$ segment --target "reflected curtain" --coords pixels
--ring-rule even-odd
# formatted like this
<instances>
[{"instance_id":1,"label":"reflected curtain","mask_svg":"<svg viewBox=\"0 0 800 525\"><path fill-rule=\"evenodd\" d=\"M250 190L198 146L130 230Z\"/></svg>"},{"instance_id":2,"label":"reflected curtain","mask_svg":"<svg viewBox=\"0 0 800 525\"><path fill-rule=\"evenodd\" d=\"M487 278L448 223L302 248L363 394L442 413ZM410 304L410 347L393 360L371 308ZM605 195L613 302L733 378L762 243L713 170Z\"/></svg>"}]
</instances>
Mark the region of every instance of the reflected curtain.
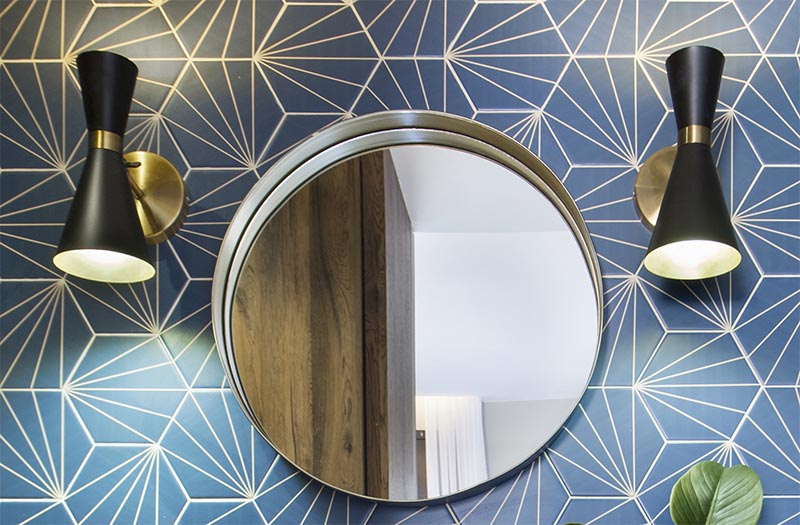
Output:
<instances>
[{"instance_id":1,"label":"reflected curtain","mask_svg":"<svg viewBox=\"0 0 800 525\"><path fill-rule=\"evenodd\" d=\"M432 498L452 493L472 486L487 479L487 469L481 399L474 396L417 396L416 405L418 420L418 428L426 431L425 442L427 489L427 497Z\"/></svg>"}]
</instances>

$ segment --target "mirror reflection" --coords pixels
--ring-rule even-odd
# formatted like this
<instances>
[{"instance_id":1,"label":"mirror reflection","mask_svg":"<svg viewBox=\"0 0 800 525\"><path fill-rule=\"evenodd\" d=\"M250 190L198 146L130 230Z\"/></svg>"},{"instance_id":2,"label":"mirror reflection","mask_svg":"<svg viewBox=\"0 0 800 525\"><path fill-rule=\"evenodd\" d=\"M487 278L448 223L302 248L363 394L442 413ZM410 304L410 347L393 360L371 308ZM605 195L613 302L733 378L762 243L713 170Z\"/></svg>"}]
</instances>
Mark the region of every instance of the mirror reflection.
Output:
<instances>
[{"instance_id":1,"label":"mirror reflection","mask_svg":"<svg viewBox=\"0 0 800 525\"><path fill-rule=\"evenodd\" d=\"M330 168L300 189L266 224L251 249L237 284L232 320L233 350L243 389L264 434L286 458L317 479L352 493L393 500L427 499L452 494L501 475L525 461L552 437L576 406L592 370L597 342L597 313L593 285L580 247L555 207L523 178L499 165L468 152L434 146L400 146L365 154Z\"/></svg>"}]
</instances>

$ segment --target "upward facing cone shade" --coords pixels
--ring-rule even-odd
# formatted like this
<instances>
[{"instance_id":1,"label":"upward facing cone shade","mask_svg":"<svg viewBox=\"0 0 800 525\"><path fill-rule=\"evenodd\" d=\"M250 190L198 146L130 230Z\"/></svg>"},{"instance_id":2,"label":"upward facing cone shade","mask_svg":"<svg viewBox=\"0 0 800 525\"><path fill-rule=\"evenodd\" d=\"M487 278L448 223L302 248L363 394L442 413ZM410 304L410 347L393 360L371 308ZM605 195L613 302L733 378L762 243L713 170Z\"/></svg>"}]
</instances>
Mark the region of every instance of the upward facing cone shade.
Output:
<instances>
[{"instance_id":1,"label":"upward facing cone shade","mask_svg":"<svg viewBox=\"0 0 800 525\"><path fill-rule=\"evenodd\" d=\"M124 57L109 52L92 51L80 54L77 60L80 83L90 140L89 151L53 263L62 271L82 278L107 282L136 282L151 278L154 274L141 224L137 214L125 164L121 152L122 139L126 125L138 70L132 62ZM106 131L112 139L118 138L116 145L98 145L92 138Z\"/></svg>"},{"instance_id":2,"label":"upward facing cone shade","mask_svg":"<svg viewBox=\"0 0 800 525\"><path fill-rule=\"evenodd\" d=\"M710 146L710 134L724 63L724 55L715 49L701 46L693 46L676 51L667 60L666 64L675 115L680 137L676 155L648 250L644 260L645 267L654 274L673 279L701 279L724 274L734 269L742 261Z\"/></svg>"}]
</instances>

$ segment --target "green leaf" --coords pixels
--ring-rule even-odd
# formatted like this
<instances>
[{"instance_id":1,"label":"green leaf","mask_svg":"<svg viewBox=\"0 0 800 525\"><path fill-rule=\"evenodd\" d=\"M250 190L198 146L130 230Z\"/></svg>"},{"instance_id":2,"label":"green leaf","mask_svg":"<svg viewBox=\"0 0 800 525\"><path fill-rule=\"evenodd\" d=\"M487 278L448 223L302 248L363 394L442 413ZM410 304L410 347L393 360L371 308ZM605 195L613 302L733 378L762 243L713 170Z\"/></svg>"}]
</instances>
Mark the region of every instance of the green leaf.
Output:
<instances>
[{"instance_id":1,"label":"green leaf","mask_svg":"<svg viewBox=\"0 0 800 525\"><path fill-rule=\"evenodd\" d=\"M670 514L674 523L678 525L700 525L705 524L719 480L723 473L724 467L718 463L711 461L706 461L695 465L686 473L678 481L673 487L670 499Z\"/></svg>"},{"instance_id":2,"label":"green leaf","mask_svg":"<svg viewBox=\"0 0 800 525\"><path fill-rule=\"evenodd\" d=\"M763 491L759 476L750 468L743 465L738 465L725 470L720 478L719 483L706 523L710 525L756 525L762 509Z\"/></svg>"},{"instance_id":3,"label":"green leaf","mask_svg":"<svg viewBox=\"0 0 800 525\"><path fill-rule=\"evenodd\" d=\"M763 491L757 474L747 466L741 465L726 469L716 462L706 461L694 466L680 478L673 488L670 501L670 514L675 525L755 525L761 513Z\"/></svg>"}]
</instances>

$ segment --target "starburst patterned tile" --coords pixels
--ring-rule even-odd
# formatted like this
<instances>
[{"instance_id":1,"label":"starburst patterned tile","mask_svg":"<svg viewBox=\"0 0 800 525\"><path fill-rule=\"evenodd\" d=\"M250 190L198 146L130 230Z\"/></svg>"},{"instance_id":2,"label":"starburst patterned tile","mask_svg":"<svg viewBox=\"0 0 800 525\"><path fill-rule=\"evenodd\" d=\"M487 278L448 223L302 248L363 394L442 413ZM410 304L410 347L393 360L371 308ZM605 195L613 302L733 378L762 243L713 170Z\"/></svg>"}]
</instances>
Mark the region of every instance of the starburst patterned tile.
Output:
<instances>
[{"instance_id":1,"label":"starburst patterned tile","mask_svg":"<svg viewBox=\"0 0 800 525\"><path fill-rule=\"evenodd\" d=\"M736 452L740 460L752 466L761 476L766 494L797 496L797 485L800 481L800 448L797 431L799 423L800 401L797 388L768 388L759 396L736 438Z\"/></svg>"},{"instance_id":2,"label":"starburst patterned tile","mask_svg":"<svg viewBox=\"0 0 800 525\"><path fill-rule=\"evenodd\" d=\"M186 499L186 495L179 485L165 458L163 450L157 445L136 446L96 446L87 457L80 472L69 486L68 506L76 522L82 523L119 522L137 523L165 521L173 523Z\"/></svg>"},{"instance_id":3,"label":"starburst patterned tile","mask_svg":"<svg viewBox=\"0 0 800 525\"><path fill-rule=\"evenodd\" d=\"M800 377L798 367L799 355L794 351L798 345L798 326L800 326L800 289L795 283L796 279L775 279L763 279L760 285L760 294L754 294L739 320L735 336L749 359L757 375L764 384L788 386L796 385ZM765 300L768 293L769 299Z\"/></svg>"},{"instance_id":4,"label":"starburst patterned tile","mask_svg":"<svg viewBox=\"0 0 800 525\"><path fill-rule=\"evenodd\" d=\"M69 293L63 281L3 283L0 290L13 297L16 290L24 290L29 299L25 302L17 305L5 305L0 320L13 328L4 331L0 357L1 371L0 388L44 388L55 389L63 387L74 369L83 357L94 338L94 334L74 299Z\"/></svg>"},{"instance_id":5,"label":"starburst patterned tile","mask_svg":"<svg viewBox=\"0 0 800 525\"><path fill-rule=\"evenodd\" d=\"M102 49L119 53L134 60L155 55L164 58L186 58L186 51L180 45L172 28L166 19L159 5L149 2L132 3L124 4L110 4L96 3L83 21L80 31L73 40L66 42L66 54L71 57L89 49Z\"/></svg>"},{"instance_id":6,"label":"starburst patterned tile","mask_svg":"<svg viewBox=\"0 0 800 525\"><path fill-rule=\"evenodd\" d=\"M706 459L751 466L760 474L766 493L761 523L788 524L800 520L799 390L800 264L800 76L800 3L793 1L479 1L395 0L293 1L193 0L31 2L8 0L0 8L0 523L235 523L450 524L669 523L669 488L692 464ZM470 497L441 504L394 506L351 496L314 481L281 458L248 422L226 384L211 329L211 280L220 244L239 202L280 157L302 140L341 119L391 109L431 109L469 117L508 134L539 156L565 184L586 220L603 274L603 336L591 387L555 443L530 466ZM176 236L152 250L158 277L144 284L111 285L62 276L51 261L84 160L87 138L75 64L77 54L90 48L122 53L138 63L139 75L126 134L126 148L154 151L170 159L186 181L191 203L186 223ZM677 141L664 61L671 52L691 44L711 45L727 54L713 132L713 151L744 259L732 274L703 281L672 282L653 276L641 266L650 235L638 220L632 196L635 173L650 154Z\"/></svg>"},{"instance_id":7,"label":"starburst patterned tile","mask_svg":"<svg viewBox=\"0 0 800 525\"><path fill-rule=\"evenodd\" d=\"M67 9L65 5L52 2L7 2L0 11L0 56L4 60L60 60L63 56L64 43L74 39L93 7L91 3L76 4ZM50 34L52 38L42 39L39 35Z\"/></svg>"},{"instance_id":8,"label":"starburst patterned tile","mask_svg":"<svg viewBox=\"0 0 800 525\"><path fill-rule=\"evenodd\" d=\"M4 168L23 167L29 169L49 169L55 171L67 170L82 159L84 148L82 141L85 131L85 119L81 114L81 102L79 90L68 80L67 68L61 63L36 63L17 62L3 64L0 70L2 101L0 105L3 114L2 143L0 150L4 159Z\"/></svg>"},{"instance_id":9,"label":"starburst patterned tile","mask_svg":"<svg viewBox=\"0 0 800 525\"><path fill-rule=\"evenodd\" d=\"M769 2L765 4L753 3L746 3L738 7L748 23L753 34L761 49L770 54L797 54L799 41L796 29L797 25L800 20L800 7L794 2Z\"/></svg>"},{"instance_id":10,"label":"starburst patterned tile","mask_svg":"<svg viewBox=\"0 0 800 525\"><path fill-rule=\"evenodd\" d=\"M379 56L395 57L442 56L444 49L443 29L445 14L451 8L442 2L388 2L381 1L377 2L357 2L353 6L367 34L375 46Z\"/></svg>"}]
</instances>

